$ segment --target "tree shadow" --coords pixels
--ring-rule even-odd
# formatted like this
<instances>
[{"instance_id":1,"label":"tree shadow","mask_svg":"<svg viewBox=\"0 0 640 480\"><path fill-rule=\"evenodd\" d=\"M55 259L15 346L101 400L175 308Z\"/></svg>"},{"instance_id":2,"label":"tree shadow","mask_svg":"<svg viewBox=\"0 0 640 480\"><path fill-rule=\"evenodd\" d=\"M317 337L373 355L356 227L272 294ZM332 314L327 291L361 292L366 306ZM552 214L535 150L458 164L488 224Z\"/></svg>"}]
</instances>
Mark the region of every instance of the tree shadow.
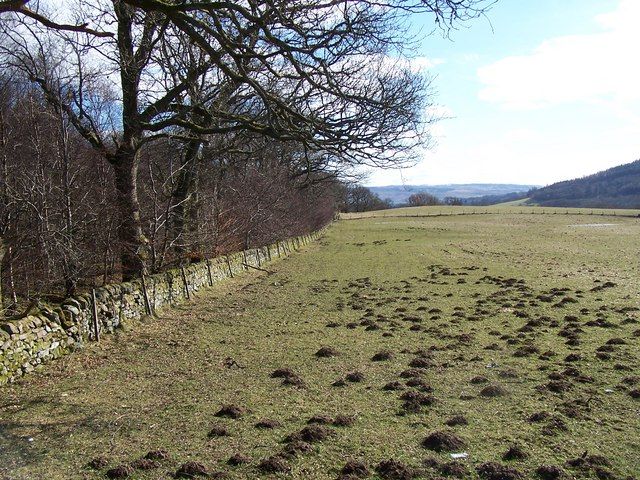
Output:
<instances>
[{"instance_id":1,"label":"tree shadow","mask_svg":"<svg viewBox=\"0 0 640 480\"><path fill-rule=\"evenodd\" d=\"M107 430L110 423L97 415L87 415L84 406L58 401L48 396L42 396L15 404L8 402L0 406L0 475L10 475L2 478L11 478L12 471L37 465L51 455L49 445L64 445L69 435L76 435L79 430L85 430L97 435ZM49 410L66 413L47 416L41 413L44 407ZM60 418L72 418L67 421L57 420Z\"/></svg>"}]
</instances>

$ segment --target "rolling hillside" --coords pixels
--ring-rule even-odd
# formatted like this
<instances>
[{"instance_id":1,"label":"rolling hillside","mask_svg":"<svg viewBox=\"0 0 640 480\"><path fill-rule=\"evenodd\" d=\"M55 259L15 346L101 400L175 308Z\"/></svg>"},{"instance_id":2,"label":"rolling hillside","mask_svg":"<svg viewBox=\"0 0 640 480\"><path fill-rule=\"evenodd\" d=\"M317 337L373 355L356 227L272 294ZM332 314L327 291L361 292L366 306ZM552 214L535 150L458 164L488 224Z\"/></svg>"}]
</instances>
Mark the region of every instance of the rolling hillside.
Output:
<instances>
[{"instance_id":1,"label":"rolling hillside","mask_svg":"<svg viewBox=\"0 0 640 480\"><path fill-rule=\"evenodd\" d=\"M537 186L531 185L505 184L448 184L444 185L399 185L379 186L367 187L381 198L391 200L396 205L406 203L410 195L420 192L427 192L437 197L442 200L446 197L456 197L464 199L487 196L498 196L508 194L515 192L526 192Z\"/></svg>"},{"instance_id":2,"label":"rolling hillside","mask_svg":"<svg viewBox=\"0 0 640 480\"><path fill-rule=\"evenodd\" d=\"M530 192L530 199L528 203L544 206L593 208L640 208L640 159L631 163L612 168L592 175L577 179L560 182Z\"/></svg>"}]
</instances>

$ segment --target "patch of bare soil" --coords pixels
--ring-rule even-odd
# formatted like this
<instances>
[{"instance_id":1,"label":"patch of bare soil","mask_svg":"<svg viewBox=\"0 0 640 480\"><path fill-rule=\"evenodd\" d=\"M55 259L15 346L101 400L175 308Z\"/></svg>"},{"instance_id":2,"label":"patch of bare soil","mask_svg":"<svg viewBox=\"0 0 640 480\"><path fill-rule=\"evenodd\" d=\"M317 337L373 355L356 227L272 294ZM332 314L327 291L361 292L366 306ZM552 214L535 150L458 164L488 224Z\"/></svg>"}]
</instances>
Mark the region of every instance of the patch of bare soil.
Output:
<instances>
[{"instance_id":1,"label":"patch of bare soil","mask_svg":"<svg viewBox=\"0 0 640 480\"><path fill-rule=\"evenodd\" d=\"M442 431L437 431L428 435L422 442L422 447L438 452L450 452L462 450L466 445L466 443L463 439L452 432Z\"/></svg>"}]
</instances>

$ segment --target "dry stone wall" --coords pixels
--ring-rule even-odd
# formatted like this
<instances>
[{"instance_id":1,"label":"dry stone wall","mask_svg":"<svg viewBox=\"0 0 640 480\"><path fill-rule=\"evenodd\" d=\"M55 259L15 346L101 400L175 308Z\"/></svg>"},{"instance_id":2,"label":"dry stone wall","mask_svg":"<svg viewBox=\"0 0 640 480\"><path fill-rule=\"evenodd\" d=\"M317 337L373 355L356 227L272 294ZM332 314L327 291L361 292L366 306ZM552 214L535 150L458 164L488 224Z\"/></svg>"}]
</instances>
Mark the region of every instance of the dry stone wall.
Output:
<instances>
[{"instance_id":1,"label":"dry stone wall","mask_svg":"<svg viewBox=\"0 0 640 480\"><path fill-rule=\"evenodd\" d=\"M5 384L33 371L48 362L83 346L85 342L99 339L100 335L113 332L127 322L155 312L165 307L175 305L185 301L200 290L253 267L259 268L278 258L283 257L313 241L321 235L321 231L308 235L294 238L256 249L252 249L152 275L130 282L108 285L96 289L92 292L68 298L60 306L42 308L21 318L0 323L0 385Z\"/></svg>"}]
</instances>

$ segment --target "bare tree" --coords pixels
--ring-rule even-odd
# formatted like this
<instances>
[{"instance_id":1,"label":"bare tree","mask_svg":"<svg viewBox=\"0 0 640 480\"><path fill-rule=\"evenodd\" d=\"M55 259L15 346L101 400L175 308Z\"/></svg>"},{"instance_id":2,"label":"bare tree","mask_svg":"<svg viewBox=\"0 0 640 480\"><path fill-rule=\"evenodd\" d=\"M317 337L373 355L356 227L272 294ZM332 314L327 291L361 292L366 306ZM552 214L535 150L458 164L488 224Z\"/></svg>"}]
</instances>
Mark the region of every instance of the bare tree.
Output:
<instances>
[{"instance_id":1,"label":"bare tree","mask_svg":"<svg viewBox=\"0 0 640 480\"><path fill-rule=\"evenodd\" d=\"M48 101L113 168L120 218L118 230L123 278L128 279L143 271L149 256L149 239L143 230L138 192L138 175L141 148L164 137L185 140L185 161L173 211L176 232L184 230L185 218L180 209L193 192L196 160L202 145L214 137L246 132L300 145L297 156L291 159L298 174L312 179L366 165L388 167L412 163L416 145L429 146L428 124L435 119L424 117L431 100L430 80L412 68L403 54L405 38L402 22L408 13L427 12L443 27L482 14L483 0L384 0L380 3L366 0L317 2L310 0L245 0L241 2L167 2L156 0L114 0L112 4L78 0L83 19L79 26L91 25L91 32L81 28L49 28L43 20L22 12L5 31L4 63L18 68L41 89ZM109 31L112 36L94 34Z\"/></svg>"},{"instance_id":2,"label":"bare tree","mask_svg":"<svg viewBox=\"0 0 640 480\"><path fill-rule=\"evenodd\" d=\"M408 201L408 206L430 206L441 205L440 200L435 196L426 192L419 192L409 196Z\"/></svg>"},{"instance_id":3,"label":"bare tree","mask_svg":"<svg viewBox=\"0 0 640 480\"><path fill-rule=\"evenodd\" d=\"M121 246L121 261L123 277L127 279L143 271L148 250L147 241L141 226L137 179L140 149L147 140L145 132L156 130L154 120L162 124L162 116L168 111L181 110L182 96L192 81L206 70L202 64L193 64L173 75L163 75L153 53L165 36L166 22L162 22L155 13L144 13L116 0L111 11L104 12L95 7L95 23L114 21L117 27L116 36L98 42L93 38L80 39L56 31L48 34L32 25L25 24L11 32L6 32L10 44L4 51L6 62L19 69L41 88L47 99L57 111L64 113L75 128L113 167L121 219L118 229Z\"/></svg>"},{"instance_id":4,"label":"bare tree","mask_svg":"<svg viewBox=\"0 0 640 480\"><path fill-rule=\"evenodd\" d=\"M10 154L9 149L9 130L11 125L8 119L8 109L11 95L10 80L7 76L3 75L0 78L0 312L4 311L2 282L1 281L6 251L5 238L11 218L11 208L7 182L8 178L8 158Z\"/></svg>"},{"instance_id":5,"label":"bare tree","mask_svg":"<svg viewBox=\"0 0 640 480\"><path fill-rule=\"evenodd\" d=\"M343 210L347 212L362 212L376 210L381 210L391 208L391 201L383 200L376 194L366 187L357 184L355 185L345 185L343 191Z\"/></svg>"},{"instance_id":6,"label":"bare tree","mask_svg":"<svg viewBox=\"0 0 640 480\"><path fill-rule=\"evenodd\" d=\"M90 28L88 23L67 24L54 21L49 15L40 11L40 3L36 0L0 0L0 15L5 14L13 14L17 16L23 16L31 19L48 28L60 31L86 33L98 37L110 37L114 35L110 32L100 31ZM35 5L33 8L29 5Z\"/></svg>"}]
</instances>

